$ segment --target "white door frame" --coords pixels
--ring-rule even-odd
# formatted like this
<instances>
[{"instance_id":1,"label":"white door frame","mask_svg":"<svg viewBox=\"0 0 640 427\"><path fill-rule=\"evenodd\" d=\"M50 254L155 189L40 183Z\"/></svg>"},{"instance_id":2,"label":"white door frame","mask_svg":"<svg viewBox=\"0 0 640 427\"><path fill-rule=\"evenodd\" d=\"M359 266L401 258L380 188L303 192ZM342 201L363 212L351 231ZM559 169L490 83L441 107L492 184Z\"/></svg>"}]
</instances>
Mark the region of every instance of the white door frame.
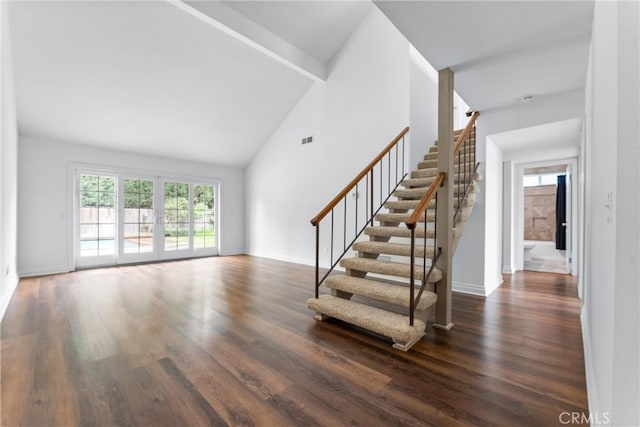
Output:
<instances>
[{"instance_id":1,"label":"white door frame","mask_svg":"<svg viewBox=\"0 0 640 427\"><path fill-rule=\"evenodd\" d=\"M70 206L73 214L70 216L71 236L69 259L70 270L74 270L78 267L93 267L151 261L220 255L221 229L220 225L221 213L220 207L222 182L217 179L189 176L168 176L159 172L123 169L116 167L76 163L71 163L69 167L69 178L72 184L71 189ZM98 259L94 258L86 262L80 259L79 234L79 205L80 201L79 192L80 175L85 173L112 176L116 179L115 212L116 217L115 246L114 255ZM123 254L123 219L122 215L124 207L123 188L125 178L140 178L154 181L154 251L150 254ZM163 216L164 186L165 181L189 183L189 210L190 246L189 250L171 251L164 251L164 220ZM214 187L214 217L215 247L195 249L193 231L193 189L195 185L205 185Z\"/></svg>"},{"instance_id":2,"label":"white door frame","mask_svg":"<svg viewBox=\"0 0 640 427\"><path fill-rule=\"evenodd\" d=\"M515 232L512 236L511 243L515 249L513 264L517 270L523 270L524 266L524 194L523 179L525 169L536 167L553 166L567 164L573 176L571 180L567 179L567 187L571 186L570 192L571 196L567 201L567 205L572 204L567 207L567 212L572 216L568 219L567 235L567 259L571 258L570 269L569 273L576 276L578 272L577 232L580 228L578 226L577 203L577 197L578 191L576 178L578 167L578 159L575 157L560 159L527 163L518 163L514 162L514 170L515 172L513 177L514 195L513 223Z\"/></svg>"}]
</instances>

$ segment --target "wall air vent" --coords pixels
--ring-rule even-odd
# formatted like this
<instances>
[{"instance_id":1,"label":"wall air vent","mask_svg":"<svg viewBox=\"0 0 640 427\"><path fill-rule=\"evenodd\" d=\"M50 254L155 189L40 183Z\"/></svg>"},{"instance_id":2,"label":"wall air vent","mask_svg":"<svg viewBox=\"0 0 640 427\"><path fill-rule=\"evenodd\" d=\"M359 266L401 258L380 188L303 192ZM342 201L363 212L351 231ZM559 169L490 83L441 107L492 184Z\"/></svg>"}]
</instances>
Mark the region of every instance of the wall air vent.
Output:
<instances>
[{"instance_id":1,"label":"wall air vent","mask_svg":"<svg viewBox=\"0 0 640 427\"><path fill-rule=\"evenodd\" d=\"M527 96L523 96L518 99L518 103L522 105L527 104L529 104L535 101L535 99L533 95L525 95Z\"/></svg>"}]
</instances>

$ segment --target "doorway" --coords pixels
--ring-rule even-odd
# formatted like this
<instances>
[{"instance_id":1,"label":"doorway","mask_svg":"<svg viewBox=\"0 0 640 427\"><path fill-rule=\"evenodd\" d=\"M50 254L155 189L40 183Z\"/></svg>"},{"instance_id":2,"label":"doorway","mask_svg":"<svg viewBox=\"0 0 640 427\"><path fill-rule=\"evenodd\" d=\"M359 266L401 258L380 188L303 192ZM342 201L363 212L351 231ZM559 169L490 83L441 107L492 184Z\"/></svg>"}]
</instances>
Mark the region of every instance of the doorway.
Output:
<instances>
[{"instance_id":1,"label":"doorway","mask_svg":"<svg viewBox=\"0 0 640 427\"><path fill-rule=\"evenodd\" d=\"M220 184L212 181L187 178L170 178L148 175L141 175L122 171L76 168L74 175L73 195L75 216L74 237L75 267L93 267L202 256L218 255L219 225L217 217Z\"/></svg>"},{"instance_id":2,"label":"doorway","mask_svg":"<svg viewBox=\"0 0 640 427\"><path fill-rule=\"evenodd\" d=\"M567 239L570 243L571 238L568 234L568 226L567 213L570 212L571 186L567 184L567 178L571 179L571 169L569 163L545 166L525 167L522 181L524 200L523 229L523 269L526 270L567 274L571 272L570 263L570 248L567 248Z\"/></svg>"}]
</instances>

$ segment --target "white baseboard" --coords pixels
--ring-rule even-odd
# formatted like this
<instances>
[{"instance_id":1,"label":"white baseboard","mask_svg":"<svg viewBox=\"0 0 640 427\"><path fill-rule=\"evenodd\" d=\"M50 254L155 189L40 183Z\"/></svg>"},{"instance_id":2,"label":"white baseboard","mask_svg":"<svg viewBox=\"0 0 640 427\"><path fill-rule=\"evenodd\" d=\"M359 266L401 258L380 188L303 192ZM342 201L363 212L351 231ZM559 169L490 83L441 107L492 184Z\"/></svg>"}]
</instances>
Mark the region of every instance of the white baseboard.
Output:
<instances>
[{"instance_id":1,"label":"white baseboard","mask_svg":"<svg viewBox=\"0 0 640 427\"><path fill-rule=\"evenodd\" d=\"M492 294L504 281L502 275L498 275L492 283L489 282L485 283L485 287L484 292L485 290L485 296L488 296Z\"/></svg>"},{"instance_id":2,"label":"white baseboard","mask_svg":"<svg viewBox=\"0 0 640 427\"><path fill-rule=\"evenodd\" d=\"M243 255L247 253L243 250L245 249L233 249L229 250L225 249L222 253L219 254L222 256Z\"/></svg>"},{"instance_id":3,"label":"white baseboard","mask_svg":"<svg viewBox=\"0 0 640 427\"><path fill-rule=\"evenodd\" d=\"M253 252L249 252L248 255L263 258L271 259L273 260L287 262L309 266L315 266L315 261L310 261L306 259L274 255L267 255ZM328 268L325 266L321 266L321 268Z\"/></svg>"},{"instance_id":4,"label":"white baseboard","mask_svg":"<svg viewBox=\"0 0 640 427\"><path fill-rule=\"evenodd\" d=\"M66 266L55 265L53 266L37 267L29 268L25 268L21 269L20 273L20 277L29 277L49 275L56 274L67 273L74 270Z\"/></svg>"},{"instance_id":5,"label":"white baseboard","mask_svg":"<svg viewBox=\"0 0 640 427\"><path fill-rule=\"evenodd\" d=\"M481 284L471 284L453 281L452 286L452 291L462 293L480 296L486 296L484 286Z\"/></svg>"},{"instance_id":6,"label":"white baseboard","mask_svg":"<svg viewBox=\"0 0 640 427\"><path fill-rule=\"evenodd\" d=\"M592 413L601 413L601 408L599 408L597 394L597 389L595 381L595 373L593 367L591 347L590 336L590 331L589 324L584 312L584 306L583 306L580 317L581 323L582 335L584 358L588 404L589 412Z\"/></svg>"},{"instance_id":7,"label":"white baseboard","mask_svg":"<svg viewBox=\"0 0 640 427\"><path fill-rule=\"evenodd\" d=\"M510 265L512 266L503 266L502 272L508 274L512 274L518 271L517 267L514 265Z\"/></svg>"},{"instance_id":8,"label":"white baseboard","mask_svg":"<svg viewBox=\"0 0 640 427\"><path fill-rule=\"evenodd\" d=\"M11 275L11 276L5 279L6 292L2 299L0 307L0 321L3 319L6 311L19 282L19 279L15 275Z\"/></svg>"}]
</instances>

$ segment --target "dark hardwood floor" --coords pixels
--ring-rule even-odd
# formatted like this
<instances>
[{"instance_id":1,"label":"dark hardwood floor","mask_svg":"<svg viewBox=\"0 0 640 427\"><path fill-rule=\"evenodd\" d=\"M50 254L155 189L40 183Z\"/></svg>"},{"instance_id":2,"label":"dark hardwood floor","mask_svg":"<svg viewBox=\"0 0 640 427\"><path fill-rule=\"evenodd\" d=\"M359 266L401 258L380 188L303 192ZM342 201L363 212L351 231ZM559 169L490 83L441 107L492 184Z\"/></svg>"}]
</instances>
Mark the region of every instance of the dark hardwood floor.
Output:
<instances>
[{"instance_id":1,"label":"dark hardwood floor","mask_svg":"<svg viewBox=\"0 0 640 427\"><path fill-rule=\"evenodd\" d=\"M528 272L506 276L506 282L488 298L454 294L454 329L447 333L433 330L407 354L391 348L390 343L334 321L315 322L305 302L313 293L313 268L247 256L235 256L93 270L21 280L1 325L1 421L4 426L86 425L193 426L205 425L322 426L357 425L372 426L559 425L562 412L588 412L576 282L571 276Z\"/></svg>"}]
</instances>

